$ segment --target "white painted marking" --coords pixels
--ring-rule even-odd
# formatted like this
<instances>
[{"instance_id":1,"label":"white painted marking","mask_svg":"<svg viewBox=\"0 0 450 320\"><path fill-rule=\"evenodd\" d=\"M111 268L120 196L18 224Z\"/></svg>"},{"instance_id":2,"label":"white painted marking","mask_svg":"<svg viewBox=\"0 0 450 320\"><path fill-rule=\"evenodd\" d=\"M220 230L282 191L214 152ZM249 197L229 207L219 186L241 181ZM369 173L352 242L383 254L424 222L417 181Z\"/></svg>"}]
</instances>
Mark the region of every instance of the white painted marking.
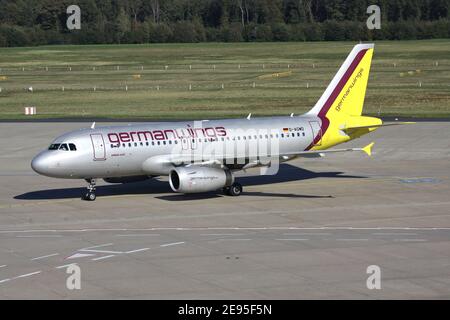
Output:
<instances>
[{"instance_id":1,"label":"white painted marking","mask_svg":"<svg viewBox=\"0 0 450 320\"><path fill-rule=\"evenodd\" d=\"M7 266L8 265L0 265L0 268L3 268Z\"/></svg>"},{"instance_id":2,"label":"white painted marking","mask_svg":"<svg viewBox=\"0 0 450 320\"><path fill-rule=\"evenodd\" d=\"M68 264L55 267L57 269L67 268L69 266L74 265L78 265L75 263L70 263L72 264Z\"/></svg>"},{"instance_id":3,"label":"white painted marking","mask_svg":"<svg viewBox=\"0 0 450 320\"><path fill-rule=\"evenodd\" d=\"M100 250L89 250L81 249L80 251L86 252L101 253L119 254L124 253L120 251L116 251Z\"/></svg>"},{"instance_id":4,"label":"white painted marking","mask_svg":"<svg viewBox=\"0 0 450 320\"><path fill-rule=\"evenodd\" d=\"M244 238L240 239L226 238L224 239L218 239L215 241L250 241L253 239Z\"/></svg>"},{"instance_id":5,"label":"white painted marking","mask_svg":"<svg viewBox=\"0 0 450 320\"><path fill-rule=\"evenodd\" d=\"M142 249L138 249L125 252L127 254L140 252L149 250L151 248L140 248Z\"/></svg>"},{"instance_id":6,"label":"white painted marking","mask_svg":"<svg viewBox=\"0 0 450 320\"><path fill-rule=\"evenodd\" d=\"M53 238L62 237L62 235L32 235L28 236L24 235L26 236L15 236L18 238Z\"/></svg>"},{"instance_id":7,"label":"white painted marking","mask_svg":"<svg viewBox=\"0 0 450 320\"><path fill-rule=\"evenodd\" d=\"M281 241L307 241L310 239L302 238L293 238L291 239L276 239L274 240Z\"/></svg>"},{"instance_id":8,"label":"white painted marking","mask_svg":"<svg viewBox=\"0 0 450 320\"><path fill-rule=\"evenodd\" d=\"M331 233L311 233L307 232L309 233L283 233L283 235L288 236L296 236L313 235L331 235Z\"/></svg>"},{"instance_id":9,"label":"white painted marking","mask_svg":"<svg viewBox=\"0 0 450 320\"><path fill-rule=\"evenodd\" d=\"M246 235L241 233L238 234L228 233L229 234L224 233L220 234L221 233L211 233L209 234L201 234L201 236L239 236Z\"/></svg>"},{"instance_id":10,"label":"white painted marking","mask_svg":"<svg viewBox=\"0 0 450 320\"><path fill-rule=\"evenodd\" d=\"M90 259L93 261L97 261L110 258L113 257L117 256L115 255L106 255L108 256L104 256L96 258Z\"/></svg>"},{"instance_id":11,"label":"white painted marking","mask_svg":"<svg viewBox=\"0 0 450 320\"><path fill-rule=\"evenodd\" d=\"M70 256L65 258L65 260L75 259L80 258L92 256L95 256L95 254L85 253L76 253Z\"/></svg>"},{"instance_id":12,"label":"white painted marking","mask_svg":"<svg viewBox=\"0 0 450 320\"><path fill-rule=\"evenodd\" d=\"M12 278L13 280L16 279L23 278L31 276L38 274L42 273L40 272L42 271L35 271L37 272L27 273L29 274L20 275L16 277Z\"/></svg>"},{"instance_id":13,"label":"white painted marking","mask_svg":"<svg viewBox=\"0 0 450 320\"><path fill-rule=\"evenodd\" d=\"M52 232L63 233L95 232L120 232L131 231L135 232L142 231L191 231L214 230L288 230L412 230L427 231L444 230L449 231L450 227L348 227L350 226L344 227L275 227L270 226L266 227L202 227L182 228L178 227L164 228L150 228L142 229L138 228L134 229L119 228L115 229L106 228L80 229L64 229L58 230L52 229L40 230L36 229L22 230L0 230L0 234L29 233L48 233ZM264 212L268 214L273 212ZM449 202L442 204L450 204ZM277 211L278 214L281 211ZM106 245L112 245L111 243Z\"/></svg>"},{"instance_id":14,"label":"white painted marking","mask_svg":"<svg viewBox=\"0 0 450 320\"><path fill-rule=\"evenodd\" d=\"M10 281L12 279L7 278L7 279L0 280L0 284L3 283Z\"/></svg>"},{"instance_id":15,"label":"white painted marking","mask_svg":"<svg viewBox=\"0 0 450 320\"><path fill-rule=\"evenodd\" d=\"M53 253L55 254L51 254L47 255L34 258L31 259L32 261L44 259L50 257L56 256L60 254L58 253Z\"/></svg>"},{"instance_id":16,"label":"white painted marking","mask_svg":"<svg viewBox=\"0 0 450 320\"><path fill-rule=\"evenodd\" d=\"M93 246L80 249L80 251L83 250L87 250L97 248L105 247L106 246L110 246L114 244L112 243L109 243L105 244L97 245Z\"/></svg>"},{"instance_id":17,"label":"white painted marking","mask_svg":"<svg viewBox=\"0 0 450 320\"><path fill-rule=\"evenodd\" d=\"M173 246L181 244L183 244L186 242L174 242L176 243L171 243L160 245L160 247L164 247Z\"/></svg>"},{"instance_id":18,"label":"white painted marking","mask_svg":"<svg viewBox=\"0 0 450 320\"><path fill-rule=\"evenodd\" d=\"M343 239L335 239L338 241L369 241L369 239L364 238L362 239L354 238L350 239L352 238L345 239L345 238Z\"/></svg>"},{"instance_id":19,"label":"white painted marking","mask_svg":"<svg viewBox=\"0 0 450 320\"><path fill-rule=\"evenodd\" d=\"M122 237L138 237L155 236L160 236L160 234L118 234L115 236Z\"/></svg>"},{"instance_id":20,"label":"white painted marking","mask_svg":"<svg viewBox=\"0 0 450 320\"><path fill-rule=\"evenodd\" d=\"M409 235L407 236L413 235L417 235L417 233L373 233L373 235L394 235L401 236L406 235L404 236Z\"/></svg>"},{"instance_id":21,"label":"white painted marking","mask_svg":"<svg viewBox=\"0 0 450 320\"><path fill-rule=\"evenodd\" d=\"M424 242L428 240L424 239L396 239L393 241L409 242Z\"/></svg>"}]
</instances>

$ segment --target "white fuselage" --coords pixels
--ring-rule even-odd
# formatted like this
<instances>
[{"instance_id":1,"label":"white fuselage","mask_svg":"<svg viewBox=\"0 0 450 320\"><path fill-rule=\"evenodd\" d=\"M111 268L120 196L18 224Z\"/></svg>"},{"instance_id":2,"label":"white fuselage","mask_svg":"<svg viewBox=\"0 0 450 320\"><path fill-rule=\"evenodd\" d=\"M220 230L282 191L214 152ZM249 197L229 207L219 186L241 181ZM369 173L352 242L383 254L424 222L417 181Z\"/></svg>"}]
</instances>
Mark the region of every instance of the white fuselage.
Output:
<instances>
[{"instance_id":1,"label":"white fuselage","mask_svg":"<svg viewBox=\"0 0 450 320\"><path fill-rule=\"evenodd\" d=\"M272 117L245 119L235 119L176 122L160 122L91 128L70 132L55 139L52 144L50 150L46 150L37 155L32 162L32 168L38 173L52 177L82 179L141 176L167 175L175 166L219 160L229 169L238 170L248 166L264 165L262 159L267 157L280 159L284 161L289 160L294 153L307 150L315 144L320 144L322 122L319 117L303 116L292 117Z\"/></svg>"}]
</instances>

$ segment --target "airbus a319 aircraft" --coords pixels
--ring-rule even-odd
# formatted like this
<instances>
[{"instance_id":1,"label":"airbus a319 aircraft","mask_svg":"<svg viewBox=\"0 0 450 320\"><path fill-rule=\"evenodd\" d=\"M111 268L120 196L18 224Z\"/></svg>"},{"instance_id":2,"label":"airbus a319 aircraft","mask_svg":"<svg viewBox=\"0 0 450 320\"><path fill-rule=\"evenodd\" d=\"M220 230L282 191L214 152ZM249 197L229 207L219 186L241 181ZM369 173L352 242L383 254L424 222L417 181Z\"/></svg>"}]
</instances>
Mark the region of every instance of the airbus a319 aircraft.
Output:
<instances>
[{"instance_id":1,"label":"airbus a319 aircraft","mask_svg":"<svg viewBox=\"0 0 450 320\"><path fill-rule=\"evenodd\" d=\"M363 151L370 156L373 143L363 148L339 149L328 149L334 146L352 140L375 130L383 125L380 119L372 117L362 116L363 105L374 48L374 44L360 44L355 46L324 92L313 108L305 114L300 116L269 117L236 119L191 121L185 122L157 122L119 126L95 127L95 123L89 128L67 133L55 139L48 149L38 154L31 162L32 169L42 175L58 178L83 179L88 182L87 191L81 196L85 200L92 201L96 199L96 178L112 183L123 183L148 179L157 176L169 175L169 182L173 192L188 193L206 192L222 189L227 195L236 196L242 194L242 187L234 178L234 172L254 167L268 168L275 167L278 162L284 162L300 157L320 157L327 153L338 152Z\"/></svg>"}]
</instances>

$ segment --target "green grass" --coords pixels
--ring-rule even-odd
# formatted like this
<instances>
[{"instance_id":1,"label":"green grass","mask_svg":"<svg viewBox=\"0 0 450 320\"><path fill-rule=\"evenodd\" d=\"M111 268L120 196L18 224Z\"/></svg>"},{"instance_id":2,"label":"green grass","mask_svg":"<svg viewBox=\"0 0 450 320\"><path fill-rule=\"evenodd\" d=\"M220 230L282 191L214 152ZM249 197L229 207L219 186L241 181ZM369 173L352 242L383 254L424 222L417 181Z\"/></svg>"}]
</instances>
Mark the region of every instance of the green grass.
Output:
<instances>
[{"instance_id":1,"label":"green grass","mask_svg":"<svg viewBox=\"0 0 450 320\"><path fill-rule=\"evenodd\" d=\"M226 44L222 43L190 44L72 46L51 46L28 48L0 48L0 119L24 119L23 108L27 106L36 106L38 111L36 118L90 118L95 117L153 119L197 119L244 116L251 112L255 115L275 115L305 112L313 106L355 43L346 42L322 42L318 43L252 43ZM433 40L426 41L377 42L364 110L365 114L387 116L430 117L450 117L450 40ZM290 76L260 78L260 76L292 70ZM32 94L25 89L31 86L34 90Z\"/></svg>"}]
</instances>

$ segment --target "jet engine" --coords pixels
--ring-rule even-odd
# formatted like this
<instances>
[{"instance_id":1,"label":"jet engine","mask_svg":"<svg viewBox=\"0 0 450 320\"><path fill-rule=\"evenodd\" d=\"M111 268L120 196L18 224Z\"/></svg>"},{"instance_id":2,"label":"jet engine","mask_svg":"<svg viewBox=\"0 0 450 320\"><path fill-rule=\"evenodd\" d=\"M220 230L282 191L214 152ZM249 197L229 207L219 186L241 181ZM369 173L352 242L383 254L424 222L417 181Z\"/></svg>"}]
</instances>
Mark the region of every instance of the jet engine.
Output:
<instances>
[{"instance_id":1,"label":"jet engine","mask_svg":"<svg viewBox=\"0 0 450 320\"><path fill-rule=\"evenodd\" d=\"M185 193L196 193L212 191L222 188L231 186L234 182L234 177L230 171L218 168L214 168L198 166L191 166L187 167L178 167L172 170L169 175L169 182L171 187L174 192Z\"/></svg>"}]
</instances>

